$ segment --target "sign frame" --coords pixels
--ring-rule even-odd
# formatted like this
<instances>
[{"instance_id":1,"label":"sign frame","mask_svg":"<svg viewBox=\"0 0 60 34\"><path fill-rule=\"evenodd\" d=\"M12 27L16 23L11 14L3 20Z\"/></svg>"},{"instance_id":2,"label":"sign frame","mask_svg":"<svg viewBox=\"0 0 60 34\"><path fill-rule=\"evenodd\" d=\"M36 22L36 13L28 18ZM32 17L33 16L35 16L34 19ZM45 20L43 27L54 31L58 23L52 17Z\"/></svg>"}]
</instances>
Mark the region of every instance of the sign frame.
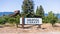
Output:
<instances>
[{"instance_id":1,"label":"sign frame","mask_svg":"<svg viewBox=\"0 0 60 34\"><path fill-rule=\"evenodd\" d=\"M21 17L20 19L20 23L21 25L23 21L24 22L24 24L30 24L30 25L32 24L36 24L39 25L37 24L42 24L42 18L23 18L23 20L22 19ZM30 23L28 23L29 21ZM32 22L33 23L31 23L31 22ZM38 23L38 22L39 22L40 23Z\"/></svg>"},{"instance_id":2,"label":"sign frame","mask_svg":"<svg viewBox=\"0 0 60 34\"><path fill-rule=\"evenodd\" d=\"M42 25L42 18L40 18L41 19L41 23L40 24L26 24L24 23L25 22L25 18L24 17L20 18L20 22L22 24L22 28L24 28L24 25L38 25L38 28L41 28L41 25ZM39 19L39 18L38 19Z\"/></svg>"}]
</instances>

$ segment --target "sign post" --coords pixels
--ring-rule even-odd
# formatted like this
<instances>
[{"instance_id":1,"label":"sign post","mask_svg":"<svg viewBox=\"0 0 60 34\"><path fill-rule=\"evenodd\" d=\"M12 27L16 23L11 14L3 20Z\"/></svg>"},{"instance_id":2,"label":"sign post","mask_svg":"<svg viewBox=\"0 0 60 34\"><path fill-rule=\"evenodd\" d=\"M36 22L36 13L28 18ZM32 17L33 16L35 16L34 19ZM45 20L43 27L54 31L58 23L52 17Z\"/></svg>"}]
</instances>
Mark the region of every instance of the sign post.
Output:
<instances>
[{"instance_id":1,"label":"sign post","mask_svg":"<svg viewBox=\"0 0 60 34\"><path fill-rule=\"evenodd\" d=\"M22 27L24 30L24 17L22 17Z\"/></svg>"},{"instance_id":2,"label":"sign post","mask_svg":"<svg viewBox=\"0 0 60 34\"><path fill-rule=\"evenodd\" d=\"M39 27L37 28L41 28L41 24L37 26Z\"/></svg>"}]
</instances>

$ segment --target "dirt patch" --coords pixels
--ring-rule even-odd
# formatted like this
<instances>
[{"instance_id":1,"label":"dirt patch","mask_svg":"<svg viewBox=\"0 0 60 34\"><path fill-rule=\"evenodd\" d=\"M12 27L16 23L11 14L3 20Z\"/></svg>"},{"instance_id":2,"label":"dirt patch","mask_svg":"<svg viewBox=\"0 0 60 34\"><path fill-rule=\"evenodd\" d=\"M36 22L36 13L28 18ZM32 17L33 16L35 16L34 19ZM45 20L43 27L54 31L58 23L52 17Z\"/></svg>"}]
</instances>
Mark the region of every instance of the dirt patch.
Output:
<instances>
[{"instance_id":1,"label":"dirt patch","mask_svg":"<svg viewBox=\"0 0 60 34\"><path fill-rule=\"evenodd\" d=\"M27 25L23 26L26 28L24 29L22 29L20 24L19 27L19 28L14 27L16 26L10 27L9 26L7 27L8 26L1 28L0 29L0 33L31 33L35 32L33 33L40 32L60 32L60 27L60 25L56 24L58 26L59 26L59 27L53 27L52 26L52 25L48 23L49 24L43 24L42 23L41 28L36 28L39 26L37 25ZM27 29L27 27L28 27L28 28Z\"/></svg>"}]
</instances>

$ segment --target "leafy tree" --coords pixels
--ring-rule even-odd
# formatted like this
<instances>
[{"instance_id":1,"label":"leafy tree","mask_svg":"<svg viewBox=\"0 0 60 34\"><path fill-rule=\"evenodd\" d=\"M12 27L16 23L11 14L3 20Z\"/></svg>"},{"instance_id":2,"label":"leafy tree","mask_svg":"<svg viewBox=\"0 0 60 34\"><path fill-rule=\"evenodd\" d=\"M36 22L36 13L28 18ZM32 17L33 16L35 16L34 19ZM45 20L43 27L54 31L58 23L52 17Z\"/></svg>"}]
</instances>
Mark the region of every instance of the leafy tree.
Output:
<instances>
[{"instance_id":1,"label":"leafy tree","mask_svg":"<svg viewBox=\"0 0 60 34\"><path fill-rule=\"evenodd\" d=\"M55 14L51 12L53 11L50 11L47 17L48 21L48 22L52 24L52 26L57 22L58 18L58 17L54 15Z\"/></svg>"},{"instance_id":2,"label":"leafy tree","mask_svg":"<svg viewBox=\"0 0 60 34\"><path fill-rule=\"evenodd\" d=\"M5 16L1 17L4 18L6 22L12 24L16 24L16 27L18 27L18 25L20 22L20 14L17 14L17 15L13 17L9 16ZM1 21L1 22L2 23L4 20Z\"/></svg>"},{"instance_id":3,"label":"leafy tree","mask_svg":"<svg viewBox=\"0 0 60 34\"><path fill-rule=\"evenodd\" d=\"M24 16L28 15L28 14L32 15L34 12L34 4L32 0L24 0L23 3L22 8L23 12L22 12Z\"/></svg>"},{"instance_id":4,"label":"leafy tree","mask_svg":"<svg viewBox=\"0 0 60 34\"><path fill-rule=\"evenodd\" d=\"M19 23L20 25L20 16L18 14L15 19L16 26L17 28Z\"/></svg>"}]
</instances>

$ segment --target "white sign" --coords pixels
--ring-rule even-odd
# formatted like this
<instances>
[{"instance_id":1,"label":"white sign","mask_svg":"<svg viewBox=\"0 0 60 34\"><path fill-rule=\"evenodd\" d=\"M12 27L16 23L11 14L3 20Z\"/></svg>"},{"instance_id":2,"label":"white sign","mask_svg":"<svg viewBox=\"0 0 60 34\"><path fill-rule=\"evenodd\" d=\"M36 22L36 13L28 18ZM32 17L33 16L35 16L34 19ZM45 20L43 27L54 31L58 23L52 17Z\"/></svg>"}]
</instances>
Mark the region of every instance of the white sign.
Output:
<instances>
[{"instance_id":1,"label":"white sign","mask_svg":"<svg viewBox=\"0 0 60 34\"><path fill-rule=\"evenodd\" d=\"M22 18L20 18L20 24L22 24Z\"/></svg>"},{"instance_id":2,"label":"white sign","mask_svg":"<svg viewBox=\"0 0 60 34\"><path fill-rule=\"evenodd\" d=\"M24 24L42 24L42 18L24 18ZM22 18L20 18L20 24L22 24Z\"/></svg>"}]
</instances>

